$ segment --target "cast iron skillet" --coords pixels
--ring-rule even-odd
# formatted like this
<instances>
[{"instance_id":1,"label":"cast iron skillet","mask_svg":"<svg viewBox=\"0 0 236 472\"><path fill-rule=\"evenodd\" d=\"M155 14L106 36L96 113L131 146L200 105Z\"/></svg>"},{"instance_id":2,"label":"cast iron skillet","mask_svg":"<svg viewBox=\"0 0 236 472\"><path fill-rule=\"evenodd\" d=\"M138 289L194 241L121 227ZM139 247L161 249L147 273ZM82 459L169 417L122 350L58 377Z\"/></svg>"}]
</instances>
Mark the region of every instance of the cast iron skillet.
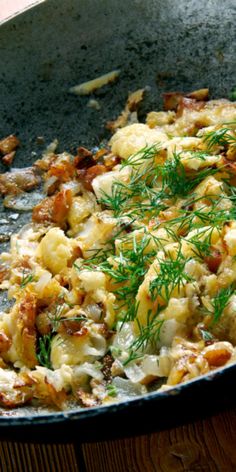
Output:
<instances>
[{"instance_id":1,"label":"cast iron skillet","mask_svg":"<svg viewBox=\"0 0 236 472\"><path fill-rule=\"evenodd\" d=\"M28 166L43 150L36 142L37 136L44 136L46 144L56 137L60 140L60 150L66 149L73 152L78 145L93 147L108 136L104 126L106 121L116 117L123 107L128 92L147 85L151 88L140 114L141 120L145 115L145 111L160 108L162 91L188 91L209 86L212 97L227 97L234 86L236 40L235 35L236 5L234 0L197 0L108 0L50 0L3 25L0 30L0 137L15 132L20 138L22 145L13 166ZM32 410L20 410L0 416L0 437L15 439L41 440L91 440L138 434L169 427L207 415L233 404L236 391L236 364L182 385L166 393L156 393L111 406L58 413L37 414ZM118 83L103 88L93 96L101 103L101 110L97 111L87 107L88 97L76 97L68 94L69 87L115 69L122 69Z\"/></svg>"}]
</instances>

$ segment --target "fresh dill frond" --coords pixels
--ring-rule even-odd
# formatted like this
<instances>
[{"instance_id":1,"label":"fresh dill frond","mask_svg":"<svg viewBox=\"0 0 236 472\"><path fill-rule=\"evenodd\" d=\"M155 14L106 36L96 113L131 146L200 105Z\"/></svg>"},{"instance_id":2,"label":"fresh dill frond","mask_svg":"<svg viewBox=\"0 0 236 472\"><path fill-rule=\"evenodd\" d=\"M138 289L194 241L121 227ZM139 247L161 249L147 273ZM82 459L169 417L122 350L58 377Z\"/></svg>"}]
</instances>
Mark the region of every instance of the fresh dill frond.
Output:
<instances>
[{"instance_id":1,"label":"fresh dill frond","mask_svg":"<svg viewBox=\"0 0 236 472\"><path fill-rule=\"evenodd\" d=\"M25 288L26 286L27 285L35 280L35 276L33 272L31 272L29 273L24 270L23 269L22 277L20 285L20 288Z\"/></svg>"},{"instance_id":2,"label":"fresh dill frond","mask_svg":"<svg viewBox=\"0 0 236 472\"><path fill-rule=\"evenodd\" d=\"M233 284L228 287L220 289L217 295L211 300L212 308L212 312L209 313L213 315L213 317L211 325L213 325L219 321L225 309L228 305L231 297L235 291L235 288Z\"/></svg>"},{"instance_id":3,"label":"fresh dill frond","mask_svg":"<svg viewBox=\"0 0 236 472\"><path fill-rule=\"evenodd\" d=\"M218 129L211 131L207 133L203 136L203 142L204 140L207 144L209 150L210 149L215 146L217 145L219 146L232 145L236 146L236 135L232 133L233 129L227 126L223 126ZM228 124L232 124L234 123L230 123ZM236 121L235 124L236 126Z\"/></svg>"},{"instance_id":4,"label":"fresh dill frond","mask_svg":"<svg viewBox=\"0 0 236 472\"><path fill-rule=\"evenodd\" d=\"M51 360L50 361L51 351L51 345L53 337L52 333L50 333L39 337L38 342L37 358L40 365L49 369L52 369Z\"/></svg>"},{"instance_id":5,"label":"fresh dill frond","mask_svg":"<svg viewBox=\"0 0 236 472\"><path fill-rule=\"evenodd\" d=\"M156 344L160 339L160 334L162 326L163 326L164 320L158 319L158 316L161 310L157 310L157 311L154 315L150 309L147 314L147 320L146 325L141 325L137 319L139 330L139 332L136 338L132 343L129 348L129 354L128 358L123 361L124 366L128 365L130 362L138 359L142 357L144 352L148 345L152 345L155 349Z\"/></svg>"},{"instance_id":6,"label":"fresh dill frond","mask_svg":"<svg viewBox=\"0 0 236 472\"><path fill-rule=\"evenodd\" d=\"M139 167L143 163L152 160L157 157L163 146L159 143L157 142L150 146L148 146L148 145L141 149L137 152L128 157L129 158L125 160L121 163L122 167L131 166L134 168Z\"/></svg>"},{"instance_id":7,"label":"fresh dill frond","mask_svg":"<svg viewBox=\"0 0 236 472\"><path fill-rule=\"evenodd\" d=\"M175 288L179 291L182 284L189 282L193 279L185 272L185 268L187 261L183 256L179 249L176 259L169 255L164 259L159 259L159 269L156 277L150 282L149 289L151 298L154 302L158 297L167 304L169 300L171 295Z\"/></svg>"},{"instance_id":8,"label":"fresh dill frond","mask_svg":"<svg viewBox=\"0 0 236 472\"><path fill-rule=\"evenodd\" d=\"M108 396L112 397L116 397L117 395L117 390L116 386L112 384L108 384L106 387L106 388L108 395Z\"/></svg>"},{"instance_id":9,"label":"fresh dill frond","mask_svg":"<svg viewBox=\"0 0 236 472\"><path fill-rule=\"evenodd\" d=\"M193 252L197 258L204 259L204 257L210 256L212 253L212 236L214 229L214 228L209 229L209 226L205 229L200 231L196 234L187 240L187 242L191 244Z\"/></svg>"}]
</instances>

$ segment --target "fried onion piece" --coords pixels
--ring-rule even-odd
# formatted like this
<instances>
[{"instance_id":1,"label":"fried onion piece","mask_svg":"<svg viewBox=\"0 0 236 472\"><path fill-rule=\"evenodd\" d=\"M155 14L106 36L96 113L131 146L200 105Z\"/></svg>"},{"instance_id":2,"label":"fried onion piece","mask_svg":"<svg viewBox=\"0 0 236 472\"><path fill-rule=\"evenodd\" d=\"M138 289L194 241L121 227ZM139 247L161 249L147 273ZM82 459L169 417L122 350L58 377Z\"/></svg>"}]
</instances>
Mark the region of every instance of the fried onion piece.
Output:
<instances>
[{"instance_id":1,"label":"fried onion piece","mask_svg":"<svg viewBox=\"0 0 236 472\"><path fill-rule=\"evenodd\" d=\"M40 177L33 168L29 167L22 169L13 169L9 172L3 173L5 174L0 174L0 194L6 195L9 194L16 194L22 191L29 191L33 189L39 185L41 180Z\"/></svg>"}]
</instances>

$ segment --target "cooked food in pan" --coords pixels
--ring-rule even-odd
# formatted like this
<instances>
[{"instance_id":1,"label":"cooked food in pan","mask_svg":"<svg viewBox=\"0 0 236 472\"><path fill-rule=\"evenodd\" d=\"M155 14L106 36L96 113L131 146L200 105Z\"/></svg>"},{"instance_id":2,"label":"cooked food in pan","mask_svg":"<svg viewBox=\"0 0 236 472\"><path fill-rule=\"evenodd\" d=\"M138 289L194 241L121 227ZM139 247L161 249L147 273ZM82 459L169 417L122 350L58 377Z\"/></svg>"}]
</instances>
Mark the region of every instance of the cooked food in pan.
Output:
<instances>
[{"instance_id":1,"label":"cooked food in pan","mask_svg":"<svg viewBox=\"0 0 236 472\"><path fill-rule=\"evenodd\" d=\"M0 176L0 189L6 207L20 209L33 207L32 221L11 237L10 250L1 254L1 290L7 290L11 308L0 315L0 404L12 408L28 402L64 409L76 405L88 407L119 401L152 391L165 390L235 361L236 325L236 104L225 99L208 101L206 89L187 94L165 94L163 111L150 111L145 123L139 123L135 111L138 101L143 97L143 90L131 95L122 116L108 125L114 133L108 144L92 150L80 147L74 157L66 152L57 154L54 143L32 167L25 170L12 170ZM12 136L0 141L0 150L6 162L13 159L18 140ZM43 199L39 190L40 184L45 194Z\"/></svg>"}]
</instances>

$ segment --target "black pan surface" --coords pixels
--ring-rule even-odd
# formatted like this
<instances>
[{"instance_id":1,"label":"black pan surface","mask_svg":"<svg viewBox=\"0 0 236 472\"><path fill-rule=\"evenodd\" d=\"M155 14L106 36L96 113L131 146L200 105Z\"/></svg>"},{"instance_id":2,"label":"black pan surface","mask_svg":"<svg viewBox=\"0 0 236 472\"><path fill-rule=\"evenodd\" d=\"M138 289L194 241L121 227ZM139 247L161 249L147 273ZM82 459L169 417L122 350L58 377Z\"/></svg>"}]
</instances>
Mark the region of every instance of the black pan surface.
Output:
<instances>
[{"instance_id":1,"label":"black pan surface","mask_svg":"<svg viewBox=\"0 0 236 472\"><path fill-rule=\"evenodd\" d=\"M13 167L23 167L28 165L40 155L45 146L55 138L59 139L59 149L74 152L79 145L93 147L109 136L104 126L107 121L116 117L123 108L128 92L148 85L149 91L140 113L141 121L145 116L146 111L160 108L162 92L177 90L187 92L198 88L209 87L212 97L227 97L235 87L236 55L236 4L234 0L197 0L145 0L50 0L46 2L21 15L0 27L0 136L4 137L11 133L18 134L22 144ZM145 397L105 407L55 413L39 412L28 409L5 412L0 418L0 437L15 439L39 440L46 441L91 440L133 435L166 428L210 414L234 403L236 388L236 367L234 365L187 383L165 393L153 393ZM88 107L88 97L77 97L67 93L71 86L96 77L114 69L122 70L117 83L105 87L92 95L101 105L100 111ZM44 145L37 144L37 136L44 136Z\"/></svg>"}]
</instances>

